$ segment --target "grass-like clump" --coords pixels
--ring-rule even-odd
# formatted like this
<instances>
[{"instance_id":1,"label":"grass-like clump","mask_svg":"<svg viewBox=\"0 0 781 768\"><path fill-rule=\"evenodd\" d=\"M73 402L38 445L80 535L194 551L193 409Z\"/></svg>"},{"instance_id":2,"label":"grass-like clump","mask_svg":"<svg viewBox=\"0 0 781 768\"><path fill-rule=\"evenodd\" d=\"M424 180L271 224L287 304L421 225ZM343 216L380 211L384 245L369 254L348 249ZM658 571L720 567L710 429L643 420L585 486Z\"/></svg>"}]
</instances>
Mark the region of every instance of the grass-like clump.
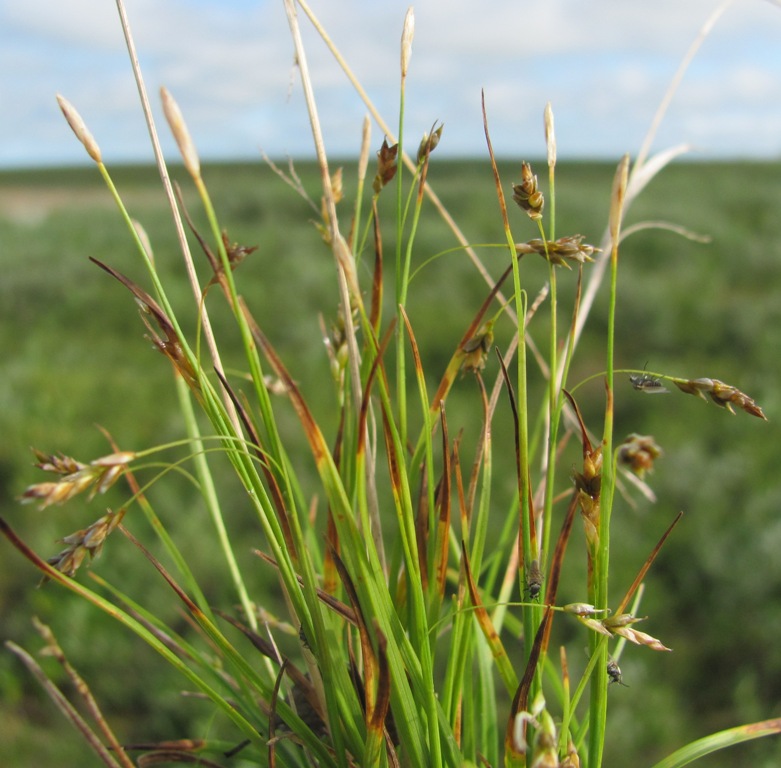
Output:
<instances>
[{"instance_id":1,"label":"grass-like clump","mask_svg":"<svg viewBox=\"0 0 781 768\"><path fill-rule=\"evenodd\" d=\"M622 654L670 651L640 608L646 575L682 515L654 525L657 542L628 583L610 582L611 514L627 495L652 493L645 482L662 450L651 435L614 433L616 395L691 394L726 410L766 420L761 406L736 386L708 376L616 369L618 275L625 243L624 212L649 180L673 157L620 159L605 207L606 231L597 246L583 233L556 231L557 148L552 107L544 108L547 189L529 163L521 163L512 184L502 179L490 140L490 107L482 101L488 165L495 181L498 242L479 249L466 240L428 184L429 167L447 133L441 123L409 142L404 133L404 98L415 20L410 9L402 28L399 120L396 134L374 113L385 135L378 143L365 122L352 200L343 193L341 172L329 166L293 2L286 4L322 182L315 226L336 267L331 319L319 318L328 365L316 387L331 387L338 415L326 425L311 406L295 364L277 351L274 328L256 320L252 285L242 285L242 264L255 250L225 233L202 175L197 150L172 94L161 91L164 112L208 224L199 232L153 141L192 292L196 329L181 321L144 231L124 206L96 141L71 103L59 96L60 109L113 194L146 271L148 287L127 276L127 266L91 259L134 299L148 340L171 364L187 437L177 443L130 450L107 432L107 454L92 460L36 451L37 466L53 478L27 487L21 499L44 508L126 483L127 502L65 538L60 553L44 560L2 520L4 536L50 581L63 585L125 626L179 670L192 690L212 703L228 737L120 745L79 673L71 667L51 631L39 623L48 653L58 659L86 706L89 722L20 646L9 643L107 766L132 765L132 750L143 752L137 764L402 766L601 766L604 757L609 687L626 685L620 668ZM418 343L409 288L428 266L417 257L416 238L423 215L442 215L486 282L483 301L472 308L444 365L433 369ZM235 596L235 608L212 605L193 565L148 495L173 470L190 478L210 515L210 543ZM94 588L83 585L79 568L99 554L108 537L124 536L157 571L187 619L174 627L117 583L93 574ZM253 592L230 530L235 514L220 496L214 473L228 464L242 487L243 512L252 517L257 535L251 546L270 589ZM676 767L722 747L781 730L780 721L766 721L723 731L683 747L657 766ZM578 381L569 376L583 329L603 296L607 320L600 354L578 365L590 372ZM479 427L474 433L451 421L448 399L455 388L472 388ZM212 315L216 306L231 316L243 361L225 365ZM513 457L512 494L493 468L497 451ZM154 552L132 532L146 523L159 539ZM288 428L291 411L309 449L303 456ZM535 285L526 264L542 258L547 278ZM151 133L157 136L139 70L135 70ZM494 424L509 424L509 441L494 444ZM200 277L190 247L201 252L209 274ZM306 195L292 168L280 176ZM331 43L305 4L299 4L326 41ZM165 458L185 446L184 458ZM316 489L306 479L314 465Z\"/></svg>"}]
</instances>

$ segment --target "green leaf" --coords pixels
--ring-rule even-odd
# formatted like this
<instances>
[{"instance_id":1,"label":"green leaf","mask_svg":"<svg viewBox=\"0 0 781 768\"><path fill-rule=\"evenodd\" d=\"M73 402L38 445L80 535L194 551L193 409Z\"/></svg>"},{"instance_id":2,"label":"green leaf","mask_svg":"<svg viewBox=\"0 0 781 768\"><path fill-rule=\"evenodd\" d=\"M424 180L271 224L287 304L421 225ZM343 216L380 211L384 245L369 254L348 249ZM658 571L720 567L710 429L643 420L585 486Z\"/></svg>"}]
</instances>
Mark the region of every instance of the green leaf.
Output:
<instances>
[{"instance_id":1,"label":"green leaf","mask_svg":"<svg viewBox=\"0 0 781 768\"><path fill-rule=\"evenodd\" d=\"M653 768L678 768L716 751L755 739L781 733L781 718L775 718L729 729L715 733L693 742L683 747L653 766Z\"/></svg>"}]
</instances>

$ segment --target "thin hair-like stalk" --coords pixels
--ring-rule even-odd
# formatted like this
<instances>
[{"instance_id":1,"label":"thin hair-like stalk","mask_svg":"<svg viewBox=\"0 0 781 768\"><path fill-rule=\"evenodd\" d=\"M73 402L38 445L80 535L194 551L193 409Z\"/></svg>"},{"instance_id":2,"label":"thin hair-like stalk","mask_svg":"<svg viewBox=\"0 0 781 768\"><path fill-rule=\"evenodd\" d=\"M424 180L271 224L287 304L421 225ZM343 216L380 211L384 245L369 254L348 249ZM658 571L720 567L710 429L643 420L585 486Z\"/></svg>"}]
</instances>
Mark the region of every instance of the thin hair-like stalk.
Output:
<instances>
[{"instance_id":1,"label":"thin hair-like stalk","mask_svg":"<svg viewBox=\"0 0 781 768\"><path fill-rule=\"evenodd\" d=\"M518 490L519 528L517 551L523 568L517 569L521 592L525 589L523 574L537 558L536 545L533 541L532 533L535 523L532 512L529 467L529 447L526 345L526 293L522 289L520 277L519 257L509 223L505 198L489 133L484 94L482 104L484 129L505 236L510 250L516 313L517 361L517 398L514 413L516 428L516 466ZM534 644L542 618L541 607L532 605L523 609L522 614L524 645L524 655L530 675L529 685L526 691L529 700L534 700L540 688L540 677L536 672L536 662L533 662ZM512 389L507 378L508 393L513 400Z\"/></svg>"},{"instance_id":2,"label":"thin hair-like stalk","mask_svg":"<svg viewBox=\"0 0 781 768\"><path fill-rule=\"evenodd\" d=\"M603 458L601 488L601 500L593 584L593 593L589 597L591 603L598 609L606 609L608 605L608 577L610 546L610 521L615 485L615 459L613 455L613 393L614 357L619 241L628 178L629 156L625 155L620 162L615 175L612 189L609 227L611 238L610 263L611 267L607 339L606 371L605 382L607 397L602 445L601 449ZM591 678L589 716L589 767L601 768L605 738L608 677L604 674L596 673ZM607 645L592 633L589 644L591 654L597 656L597 670L605 670L607 663Z\"/></svg>"},{"instance_id":3,"label":"thin hair-like stalk","mask_svg":"<svg viewBox=\"0 0 781 768\"><path fill-rule=\"evenodd\" d=\"M407 408L405 340L403 330L403 319L401 312L407 297L407 284L409 277L410 246L405 252L403 231L405 221L403 199L403 172L396 172L396 240L395 273L396 305L398 317L396 345L396 367L398 426L402 445L407 443ZM405 19L401 42L401 61L400 72L398 138L397 142L399 155L403 157L404 149L404 131L407 77L414 31L414 12L410 6Z\"/></svg>"},{"instance_id":4,"label":"thin hair-like stalk","mask_svg":"<svg viewBox=\"0 0 781 768\"><path fill-rule=\"evenodd\" d=\"M117 9L140 100L163 188L168 201L191 288L197 302L200 298L201 290L183 224L158 136L131 29L123 0L116 0ZM203 331L212 360L217 370L223 370L219 352L208 315L205 311L202 320ZM237 433L240 433L238 417L230 400L226 395L223 402ZM148 262L149 272L157 291L162 291L162 286L153 265ZM170 310L164 293L159 297L166 311ZM171 312L172 322L176 322Z\"/></svg>"}]
</instances>

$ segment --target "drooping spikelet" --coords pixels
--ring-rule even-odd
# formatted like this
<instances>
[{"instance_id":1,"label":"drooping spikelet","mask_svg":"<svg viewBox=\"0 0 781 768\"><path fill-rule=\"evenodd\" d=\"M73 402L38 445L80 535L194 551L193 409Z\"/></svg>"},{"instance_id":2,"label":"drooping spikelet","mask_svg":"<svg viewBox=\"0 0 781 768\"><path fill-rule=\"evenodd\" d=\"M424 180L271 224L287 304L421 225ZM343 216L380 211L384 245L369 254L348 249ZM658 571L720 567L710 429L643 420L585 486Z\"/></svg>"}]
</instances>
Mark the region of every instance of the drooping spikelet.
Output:
<instances>
[{"instance_id":1,"label":"drooping spikelet","mask_svg":"<svg viewBox=\"0 0 781 768\"><path fill-rule=\"evenodd\" d=\"M47 455L39 451L33 450L38 462L36 466L46 471L61 475L57 481L40 483L29 486L20 497L21 503L38 503L41 509L57 504L62 504L82 492L89 491L89 498L104 492L116 482L123 473L128 465L135 457L135 453L128 451L117 452L97 459L87 465L63 455Z\"/></svg>"},{"instance_id":2,"label":"drooping spikelet","mask_svg":"<svg viewBox=\"0 0 781 768\"><path fill-rule=\"evenodd\" d=\"M750 397L738 389L719 380L710 378L684 379L671 377L672 382L684 393L694 395L707 401L706 395L717 405L735 414L734 405L749 414L767 421L767 418L759 405Z\"/></svg>"},{"instance_id":3,"label":"drooping spikelet","mask_svg":"<svg viewBox=\"0 0 781 768\"><path fill-rule=\"evenodd\" d=\"M91 560L100 554L106 539L121 521L125 513L125 509L121 509L116 512L110 510L91 525L61 539L61 542L68 546L55 556L48 559L49 564L68 576L72 577L87 557Z\"/></svg>"},{"instance_id":4,"label":"drooping spikelet","mask_svg":"<svg viewBox=\"0 0 781 768\"><path fill-rule=\"evenodd\" d=\"M572 262L581 264L595 261L592 257L594 253L599 252L598 248L583 242L584 236L579 234L560 238L554 241L545 241L536 238L524 243L515 244L516 253L520 256L532 253L536 253L557 266L563 266L571 268L568 262Z\"/></svg>"}]
</instances>

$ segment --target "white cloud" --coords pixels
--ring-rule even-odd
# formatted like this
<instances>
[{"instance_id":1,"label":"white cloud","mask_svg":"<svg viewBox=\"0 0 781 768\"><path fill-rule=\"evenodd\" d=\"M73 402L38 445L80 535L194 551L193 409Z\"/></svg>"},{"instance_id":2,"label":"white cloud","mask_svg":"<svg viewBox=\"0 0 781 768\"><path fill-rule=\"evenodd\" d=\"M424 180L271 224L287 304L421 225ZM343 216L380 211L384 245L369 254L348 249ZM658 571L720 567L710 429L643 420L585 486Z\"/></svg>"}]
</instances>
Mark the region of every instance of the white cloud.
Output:
<instances>
[{"instance_id":1,"label":"white cloud","mask_svg":"<svg viewBox=\"0 0 781 768\"><path fill-rule=\"evenodd\" d=\"M411 133L428 129L435 118L447 122L441 152L484 153L479 92L485 87L495 143L510 153L541 153L541 110L550 99L556 111L561 155L607 154L613 157L635 149L682 57L718 0L589 0L500 0L479 4L471 0L421 0L416 5L416 30L408 96ZM287 23L281 0L126 0L147 86L154 98L161 83L167 85L179 101L204 156L252 156L259 145L272 154L304 152L310 145ZM14 105L9 118L0 123L0 164L31 163L42 156L77 162L83 155L59 117L53 95L61 90L81 109L108 156L149 159L149 150L114 5L100 0L5 0L0 6L0 103ZM719 148L735 139L736 110L775 127L778 123L781 77L781 10L766 0L735 0L706 41L670 110L664 135L685 142L694 126L713 125L707 134ZM392 125L397 121L399 40L406 4L357 0L309 0L333 39ZM338 154L355 154L364 108L349 88L337 64L299 10L302 29L329 146ZM778 141L765 131L747 147L742 141L731 151L778 152Z\"/></svg>"}]
</instances>

